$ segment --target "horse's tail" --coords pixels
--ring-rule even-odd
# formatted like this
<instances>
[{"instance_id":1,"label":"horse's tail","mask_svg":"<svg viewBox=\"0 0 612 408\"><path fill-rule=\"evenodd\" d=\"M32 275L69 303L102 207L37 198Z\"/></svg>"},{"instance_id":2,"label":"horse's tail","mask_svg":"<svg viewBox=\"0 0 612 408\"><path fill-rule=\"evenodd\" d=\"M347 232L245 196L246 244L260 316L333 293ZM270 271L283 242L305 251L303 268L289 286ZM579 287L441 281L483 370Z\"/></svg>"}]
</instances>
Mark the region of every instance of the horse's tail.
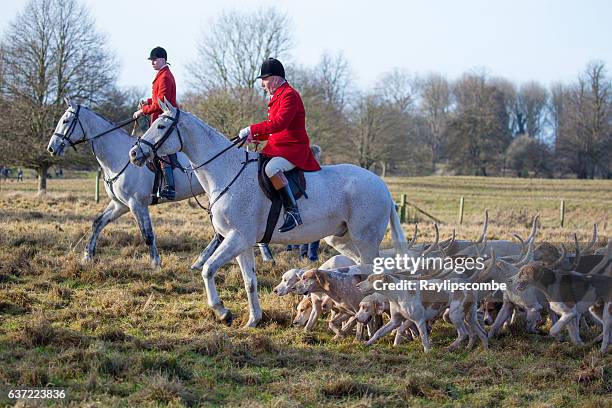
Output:
<instances>
[{"instance_id":1,"label":"horse's tail","mask_svg":"<svg viewBox=\"0 0 612 408\"><path fill-rule=\"evenodd\" d=\"M396 209L395 204L392 199L391 203L390 220L392 241L393 241L395 249L398 253L406 253L408 248L407 241L405 235L401 226L401 222Z\"/></svg>"}]
</instances>

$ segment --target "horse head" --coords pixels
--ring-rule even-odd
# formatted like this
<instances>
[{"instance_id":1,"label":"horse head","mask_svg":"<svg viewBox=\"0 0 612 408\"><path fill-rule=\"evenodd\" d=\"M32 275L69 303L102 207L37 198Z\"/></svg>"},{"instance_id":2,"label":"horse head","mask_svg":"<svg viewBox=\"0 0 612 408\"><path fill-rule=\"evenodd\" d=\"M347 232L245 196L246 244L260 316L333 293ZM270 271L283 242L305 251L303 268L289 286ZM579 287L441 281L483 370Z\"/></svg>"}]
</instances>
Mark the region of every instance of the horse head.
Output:
<instances>
[{"instance_id":1,"label":"horse head","mask_svg":"<svg viewBox=\"0 0 612 408\"><path fill-rule=\"evenodd\" d=\"M50 139L48 144L47 151L53 156L63 156L66 145L72 146L77 142L82 140L86 137L84 129L80 122L79 115L81 111L81 106L65 98L67 106L66 110L57 123L54 133Z\"/></svg>"},{"instance_id":2,"label":"horse head","mask_svg":"<svg viewBox=\"0 0 612 408\"><path fill-rule=\"evenodd\" d=\"M147 160L151 160L156 156L163 156L172 154L182 150L182 142L180 138L180 134L177 130L180 115L180 111L164 98L164 101L158 99L158 103L163 112L151 125L145 133L136 143L129 153L130 161L137 166L142 166Z\"/></svg>"}]
</instances>

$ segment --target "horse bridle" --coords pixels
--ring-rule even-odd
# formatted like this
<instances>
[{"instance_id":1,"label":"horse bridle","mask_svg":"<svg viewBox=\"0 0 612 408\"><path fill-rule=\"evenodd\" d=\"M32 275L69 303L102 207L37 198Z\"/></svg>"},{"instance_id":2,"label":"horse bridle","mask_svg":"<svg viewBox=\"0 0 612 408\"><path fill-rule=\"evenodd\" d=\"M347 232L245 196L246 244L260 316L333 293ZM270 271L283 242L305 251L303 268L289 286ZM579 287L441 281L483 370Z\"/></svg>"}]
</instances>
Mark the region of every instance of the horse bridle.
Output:
<instances>
[{"instance_id":1,"label":"horse bridle","mask_svg":"<svg viewBox=\"0 0 612 408\"><path fill-rule=\"evenodd\" d=\"M177 107L176 112L176 117L164 114L159 117L165 118L171 120L171 124L160 139L154 143L148 141L141 138L136 141L136 145L139 149L142 155L145 156L144 152L141 147L140 142L150 147L154 155L154 157L158 157L157 151L165 142L171 135L175 129L180 143L180 149L177 151L182 151L183 147L183 143L179 128L178 127L178 121L180 117L180 111Z\"/></svg>"},{"instance_id":2,"label":"horse bridle","mask_svg":"<svg viewBox=\"0 0 612 408\"><path fill-rule=\"evenodd\" d=\"M71 122L66 133L64 134L55 132L54 135L59 137L62 140L61 145L63 149L67 142L76 152L76 145L86 142L87 138L86 133L82 124L79 117L79 113L82 106L79 104L76 111L68 111L74 114L74 117ZM83 138L75 142L72 141L70 137L76 128L77 124L79 125L83 134Z\"/></svg>"}]
</instances>

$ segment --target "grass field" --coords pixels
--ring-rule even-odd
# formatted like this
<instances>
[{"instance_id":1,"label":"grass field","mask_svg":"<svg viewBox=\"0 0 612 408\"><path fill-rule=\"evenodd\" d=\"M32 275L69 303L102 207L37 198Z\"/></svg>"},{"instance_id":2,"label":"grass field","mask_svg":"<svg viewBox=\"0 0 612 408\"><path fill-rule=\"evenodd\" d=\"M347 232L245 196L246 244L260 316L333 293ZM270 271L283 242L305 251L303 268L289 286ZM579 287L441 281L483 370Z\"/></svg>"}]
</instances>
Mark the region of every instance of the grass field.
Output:
<instances>
[{"instance_id":1,"label":"grass field","mask_svg":"<svg viewBox=\"0 0 612 408\"><path fill-rule=\"evenodd\" d=\"M217 283L221 297L237 316L231 328L215 323L206 305L202 278L187 268L212 235L206 214L184 202L151 209L163 263L162 270L151 271L146 248L133 219L128 215L106 228L99 243L96 263L83 266L79 260L92 219L106 204L93 201L93 179L52 180L44 197L35 196L35 181L1 183L0 191L0 404L13 405L7 397L8 389L53 386L67 390L66 404L77 406L177 406L220 405L243 406L526 406L551 407L612 405L612 355L602 355L593 347L575 347L568 343L556 343L544 335L525 335L517 324L490 344L490 351L477 350L449 353L444 350L456 335L452 326L437 322L432 333L433 352L425 355L417 341L393 349L390 336L369 349L349 338L335 342L322 320L312 335L291 327L292 312L299 299L289 296L279 298L270 292L286 269L310 265L275 246L276 266L258 261L258 280L264 318L257 330L240 327L247 320L246 297L238 267L232 263L218 272ZM406 192L408 200L445 222L440 229L446 237L455 226L459 197L466 197L464 224L457 229L459 238L477 238L484 208L490 210L489 238L511 238L513 231L526 237L532 216L538 211L542 218L541 240L568 240L572 231L587 241L594 221L600 223L600 235L609 236L612 196L612 181L538 180L461 177L387 178L395 198ZM559 199L567 200L566 229L559 228ZM433 226L421 215L422 239L432 239ZM323 261L334 253L323 245ZM593 339L595 332L582 333L586 339Z\"/></svg>"}]
</instances>

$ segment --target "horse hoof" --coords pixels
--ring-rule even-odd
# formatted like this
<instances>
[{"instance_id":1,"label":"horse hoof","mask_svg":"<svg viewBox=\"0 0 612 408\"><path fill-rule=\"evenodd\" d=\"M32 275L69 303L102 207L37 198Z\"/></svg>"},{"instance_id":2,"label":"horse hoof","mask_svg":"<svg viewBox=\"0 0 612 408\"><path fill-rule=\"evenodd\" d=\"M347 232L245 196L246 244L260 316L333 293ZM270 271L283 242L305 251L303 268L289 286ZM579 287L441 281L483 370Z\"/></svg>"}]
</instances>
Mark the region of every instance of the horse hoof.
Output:
<instances>
[{"instance_id":1,"label":"horse hoof","mask_svg":"<svg viewBox=\"0 0 612 408\"><path fill-rule=\"evenodd\" d=\"M452 344L451 345L447 347L447 351L449 352L453 352L457 350L459 346L460 345L456 345Z\"/></svg>"},{"instance_id":2,"label":"horse hoof","mask_svg":"<svg viewBox=\"0 0 612 408\"><path fill-rule=\"evenodd\" d=\"M226 309L225 313L223 313L220 317L218 314L218 320L228 326L232 326L231 325L233 321L233 316L230 310L228 309Z\"/></svg>"},{"instance_id":3,"label":"horse hoof","mask_svg":"<svg viewBox=\"0 0 612 408\"><path fill-rule=\"evenodd\" d=\"M259 320L252 319L248 319L250 320L243 326L246 328L255 328L259 322Z\"/></svg>"}]
</instances>

